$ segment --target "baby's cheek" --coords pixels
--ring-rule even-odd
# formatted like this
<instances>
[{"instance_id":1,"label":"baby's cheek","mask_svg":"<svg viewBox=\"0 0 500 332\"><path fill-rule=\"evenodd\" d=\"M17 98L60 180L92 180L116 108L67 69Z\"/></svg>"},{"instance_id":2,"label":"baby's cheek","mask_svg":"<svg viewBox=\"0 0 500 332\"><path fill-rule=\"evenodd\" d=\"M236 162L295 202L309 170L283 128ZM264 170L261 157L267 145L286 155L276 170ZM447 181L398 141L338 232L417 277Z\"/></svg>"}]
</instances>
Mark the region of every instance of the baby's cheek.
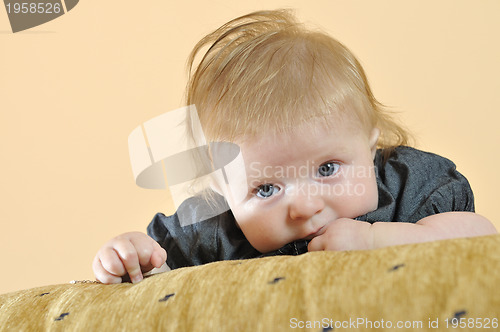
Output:
<instances>
[{"instance_id":1,"label":"baby's cheek","mask_svg":"<svg viewBox=\"0 0 500 332\"><path fill-rule=\"evenodd\" d=\"M262 226L259 223L259 219L252 215L249 215L237 210L232 212L236 220L236 224L241 230L246 238L256 249L260 251L257 247L260 246L260 241L258 229Z\"/></svg>"},{"instance_id":2,"label":"baby's cheek","mask_svg":"<svg viewBox=\"0 0 500 332\"><path fill-rule=\"evenodd\" d=\"M246 238L255 249L262 253L265 253L274 250L273 241L274 239L269 237L274 233L262 230L256 227L244 227L248 225L242 225L241 229Z\"/></svg>"},{"instance_id":3,"label":"baby's cheek","mask_svg":"<svg viewBox=\"0 0 500 332\"><path fill-rule=\"evenodd\" d=\"M366 209L368 210L364 213L367 213L376 210L378 207L378 188L375 180L371 181L370 180L368 184L367 185L367 193L365 198L367 203Z\"/></svg>"},{"instance_id":4,"label":"baby's cheek","mask_svg":"<svg viewBox=\"0 0 500 332\"><path fill-rule=\"evenodd\" d=\"M262 253L270 252L278 249L289 242L287 238L287 229L282 229L275 223L273 224L271 216L262 216L256 220L248 220L244 222L238 223L241 230L248 242L257 250Z\"/></svg>"},{"instance_id":5,"label":"baby's cheek","mask_svg":"<svg viewBox=\"0 0 500 332\"><path fill-rule=\"evenodd\" d=\"M375 178L365 177L367 178L358 178L353 180L354 185L351 193L348 200L348 204L345 204L346 208L349 207L349 213L344 213L343 217L354 218L372 211L376 210L378 207L378 190Z\"/></svg>"}]
</instances>

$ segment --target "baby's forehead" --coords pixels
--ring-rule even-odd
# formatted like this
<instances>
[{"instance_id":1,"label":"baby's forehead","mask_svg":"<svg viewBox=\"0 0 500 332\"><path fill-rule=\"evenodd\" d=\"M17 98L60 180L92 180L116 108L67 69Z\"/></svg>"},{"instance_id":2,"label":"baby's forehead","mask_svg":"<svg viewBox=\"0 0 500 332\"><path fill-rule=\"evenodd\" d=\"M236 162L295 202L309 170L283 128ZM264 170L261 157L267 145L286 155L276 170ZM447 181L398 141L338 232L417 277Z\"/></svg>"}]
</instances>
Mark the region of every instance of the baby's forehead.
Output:
<instances>
[{"instance_id":1,"label":"baby's forehead","mask_svg":"<svg viewBox=\"0 0 500 332\"><path fill-rule=\"evenodd\" d=\"M246 163L252 162L257 163L261 166L272 165L272 166L301 164L307 162L316 163L333 157L340 158L346 158L349 151L367 141L363 130L349 126L344 126L335 130L328 126L321 126L313 127L305 126L297 129L295 132L269 137L260 137L239 142L238 146Z\"/></svg>"},{"instance_id":2,"label":"baby's forehead","mask_svg":"<svg viewBox=\"0 0 500 332\"><path fill-rule=\"evenodd\" d=\"M370 133L371 128L367 128L358 119L354 114L330 114L325 116L318 116L299 122L292 126L275 126L263 124L260 132L235 138L232 142L244 146L257 145L264 146L267 144L273 144L278 143L284 147L299 142L313 141L319 138L318 136L329 137L333 137L347 133L355 135L366 135Z\"/></svg>"}]
</instances>

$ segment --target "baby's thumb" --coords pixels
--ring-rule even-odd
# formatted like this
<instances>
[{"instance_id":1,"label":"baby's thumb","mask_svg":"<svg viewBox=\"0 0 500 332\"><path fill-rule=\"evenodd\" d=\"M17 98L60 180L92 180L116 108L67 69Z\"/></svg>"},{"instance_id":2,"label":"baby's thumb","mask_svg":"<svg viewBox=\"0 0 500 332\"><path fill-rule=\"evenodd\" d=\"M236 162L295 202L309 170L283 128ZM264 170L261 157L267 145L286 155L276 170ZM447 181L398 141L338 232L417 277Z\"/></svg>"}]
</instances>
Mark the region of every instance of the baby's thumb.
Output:
<instances>
[{"instance_id":1,"label":"baby's thumb","mask_svg":"<svg viewBox=\"0 0 500 332\"><path fill-rule=\"evenodd\" d=\"M320 251L324 250L323 244L321 240L321 236L316 236L318 237L315 237L309 242L308 247L308 252L316 251Z\"/></svg>"}]
</instances>

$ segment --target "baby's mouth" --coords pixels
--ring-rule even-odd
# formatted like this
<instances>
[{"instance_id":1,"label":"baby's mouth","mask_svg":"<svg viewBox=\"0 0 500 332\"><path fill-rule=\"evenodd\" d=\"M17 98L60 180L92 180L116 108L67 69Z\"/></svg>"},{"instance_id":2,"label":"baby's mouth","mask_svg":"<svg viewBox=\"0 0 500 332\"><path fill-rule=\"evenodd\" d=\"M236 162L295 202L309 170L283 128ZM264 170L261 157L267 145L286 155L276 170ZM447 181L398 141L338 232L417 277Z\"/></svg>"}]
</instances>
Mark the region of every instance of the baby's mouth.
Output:
<instances>
[{"instance_id":1,"label":"baby's mouth","mask_svg":"<svg viewBox=\"0 0 500 332\"><path fill-rule=\"evenodd\" d=\"M321 227L314 232L313 232L303 239L307 240L311 240L315 237L322 235L326 230L327 226L327 224L325 224L325 225Z\"/></svg>"}]
</instances>

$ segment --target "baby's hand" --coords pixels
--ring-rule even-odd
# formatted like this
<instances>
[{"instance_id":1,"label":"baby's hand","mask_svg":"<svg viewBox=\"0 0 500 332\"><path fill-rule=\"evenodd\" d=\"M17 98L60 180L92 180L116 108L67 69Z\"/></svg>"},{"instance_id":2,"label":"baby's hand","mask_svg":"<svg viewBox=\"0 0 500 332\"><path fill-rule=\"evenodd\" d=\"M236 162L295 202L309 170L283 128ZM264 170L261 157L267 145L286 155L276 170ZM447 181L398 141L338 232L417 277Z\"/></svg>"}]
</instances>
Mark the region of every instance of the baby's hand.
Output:
<instances>
[{"instance_id":1,"label":"baby's hand","mask_svg":"<svg viewBox=\"0 0 500 332\"><path fill-rule=\"evenodd\" d=\"M159 268L166 262L167 254L165 250L154 240L146 234L138 232L129 232L118 236L107 242L98 252L93 261L93 269L96 279L103 283L109 284L122 282L122 276L129 275L130 279L133 283L137 283L143 279L143 272L147 272L151 270L155 267Z\"/></svg>"},{"instance_id":2,"label":"baby's hand","mask_svg":"<svg viewBox=\"0 0 500 332\"><path fill-rule=\"evenodd\" d=\"M324 233L312 239L308 246L308 251L313 251L330 250L334 251L357 250L372 249L372 241L370 229L371 224L347 218L341 218L329 223Z\"/></svg>"}]
</instances>

